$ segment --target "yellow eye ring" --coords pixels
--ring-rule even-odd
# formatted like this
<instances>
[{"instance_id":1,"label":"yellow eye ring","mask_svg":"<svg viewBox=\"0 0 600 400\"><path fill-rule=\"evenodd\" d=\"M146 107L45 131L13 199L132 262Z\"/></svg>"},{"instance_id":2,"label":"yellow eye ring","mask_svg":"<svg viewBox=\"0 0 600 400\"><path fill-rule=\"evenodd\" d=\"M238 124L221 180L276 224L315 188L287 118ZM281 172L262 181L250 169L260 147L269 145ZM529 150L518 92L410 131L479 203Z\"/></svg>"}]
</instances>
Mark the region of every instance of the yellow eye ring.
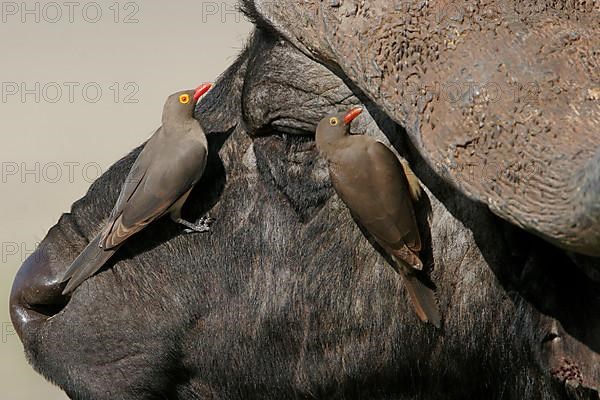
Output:
<instances>
[{"instance_id":1,"label":"yellow eye ring","mask_svg":"<svg viewBox=\"0 0 600 400\"><path fill-rule=\"evenodd\" d=\"M340 123L339 122L338 118L334 117L331 117L329 120L330 125L332 126L336 126Z\"/></svg>"},{"instance_id":2,"label":"yellow eye ring","mask_svg":"<svg viewBox=\"0 0 600 400\"><path fill-rule=\"evenodd\" d=\"M179 96L179 102L182 104L188 104L190 101L190 96L187 94L183 94Z\"/></svg>"}]
</instances>

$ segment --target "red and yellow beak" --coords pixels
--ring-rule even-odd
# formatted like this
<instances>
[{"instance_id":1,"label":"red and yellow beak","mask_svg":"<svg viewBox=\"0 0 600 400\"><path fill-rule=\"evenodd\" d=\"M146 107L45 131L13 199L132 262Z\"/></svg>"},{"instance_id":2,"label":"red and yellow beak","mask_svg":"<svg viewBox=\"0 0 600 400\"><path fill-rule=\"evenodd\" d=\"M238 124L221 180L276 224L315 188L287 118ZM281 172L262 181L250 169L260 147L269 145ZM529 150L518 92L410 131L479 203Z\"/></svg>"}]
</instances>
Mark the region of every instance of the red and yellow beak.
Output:
<instances>
[{"instance_id":1,"label":"red and yellow beak","mask_svg":"<svg viewBox=\"0 0 600 400\"><path fill-rule=\"evenodd\" d=\"M203 94L205 94L212 86L212 84L210 83L205 83L197 88L193 97L195 103L196 102L197 102Z\"/></svg>"},{"instance_id":2,"label":"red and yellow beak","mask_svg":"<svg viewBox=\"0 0 600 400\"><path fill-rule=\"evenodd\" d=\"M345 124L349 124L357 117L361 114L363 110L362 107L357 107L353 108L345 115L343 119Z\"/></svg>"}]
</instances>

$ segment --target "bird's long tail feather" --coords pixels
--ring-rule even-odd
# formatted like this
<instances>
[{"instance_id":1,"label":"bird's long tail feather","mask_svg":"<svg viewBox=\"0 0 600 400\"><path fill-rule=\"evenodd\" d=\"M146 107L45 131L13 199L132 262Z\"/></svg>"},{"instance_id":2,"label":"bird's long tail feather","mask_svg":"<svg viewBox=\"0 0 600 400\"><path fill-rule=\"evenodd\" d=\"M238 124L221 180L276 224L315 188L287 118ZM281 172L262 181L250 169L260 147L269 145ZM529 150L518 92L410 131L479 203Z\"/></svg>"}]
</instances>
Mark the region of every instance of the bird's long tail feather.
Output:
<instances>
[{"instance_id":1,"label":"bird's long tail feather","mask_svg":"<svg viewBox=\"0 0 600 400\"><path fill-rule=\"evenodd\" d=\"M424 322L429 322L438 328L441 326L441 318L434 291L423 283L414 273L402 271L399 272L403 277L404 282L418 317Z\"/></svg>"},{"instance_id":2,"label":"bird's long tail feather","mask_svg":"<svg viewBox=\"0 0 600 400\"><path fill-rule=\"evenodd\" d=\"M65 273L62 279L62 282L69 281L62 293L64 294L70 293L84 281L100 269L110 258L116 252L117 248L106 250L99 247L101 236L99 233L86 247L73 262Z\"/></svg>"}]
</instances>

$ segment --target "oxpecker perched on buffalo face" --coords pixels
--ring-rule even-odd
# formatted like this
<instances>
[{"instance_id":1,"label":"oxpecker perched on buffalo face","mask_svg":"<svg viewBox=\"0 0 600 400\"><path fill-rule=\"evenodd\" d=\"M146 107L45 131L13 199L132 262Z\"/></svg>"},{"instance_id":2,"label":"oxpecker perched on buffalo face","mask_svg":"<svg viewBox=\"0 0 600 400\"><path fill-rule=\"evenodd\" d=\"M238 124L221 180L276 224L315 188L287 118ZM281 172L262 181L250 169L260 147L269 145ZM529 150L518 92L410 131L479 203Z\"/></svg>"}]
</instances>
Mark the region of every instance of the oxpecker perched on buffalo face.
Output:
<instances>
[{"instance_id":1,"label":"oxpecker perched on buffalo face","mask_svg":"<svg viewBox=\"0 0 600 400\"><path fill-rule=\"evenodd\" d=\"M330 176L334 189L349 209L352 215L376 240L396 262L395 268L402 276L417 314L422 321L431 323L437 327L440 327L440 316L433 291L418 278L416 270L421 270L423 266L418 254L422 247L411 196L418 194L418 183L407 166L403 166L391 150L371 137L363 135L349 135L350 123L362 112L362 108L355 108L346 113L328 115L319 124L316 131L316 141L318 149L328 162Z\"/></svg>"},{"instance_id":2,"label":"oxpecker perched on buffalo face","mask_svg":"<svg viewBox=\"0 0 600 400\"><path fill-rule=\"evenodd\" d=\"M207 160L207 139L197 120L193 118L194 109L201 96L211 88L212 84L204 84L194 90L178 92L168 97L163 110L162 125L147 142L129 172L116 203L105 226L73 262L63 277L63 281L69 281L64 290L64 294L71 292L85 280L99 270L126 240L155 220L166 214L175 222L183 225L189 230L199 232L209 231L208 222L205 218L200 224L196 225L181 218L181 209L191 191L203 174Z\"/></svg>"}]
</instances>

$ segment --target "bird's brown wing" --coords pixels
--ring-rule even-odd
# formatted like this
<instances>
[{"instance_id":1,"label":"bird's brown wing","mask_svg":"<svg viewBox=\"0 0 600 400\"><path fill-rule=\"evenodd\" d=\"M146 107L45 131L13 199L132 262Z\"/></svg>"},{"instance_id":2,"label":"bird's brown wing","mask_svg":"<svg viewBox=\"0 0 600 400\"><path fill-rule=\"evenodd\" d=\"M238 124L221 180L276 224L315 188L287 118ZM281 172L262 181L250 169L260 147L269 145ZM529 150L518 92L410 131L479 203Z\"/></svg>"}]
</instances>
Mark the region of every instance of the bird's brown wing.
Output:
<instances>
[{"instance_id":1,"label":"bird's brown wing","mask_svg":"<svg viewBox=\"0 0 600 400\"><path fill-rule=\"evenodd\" d=\"M101 244L108 250L115 247L167 212L178 199L189 191L201 176L205 166L207 154L206 145L198 140L178 138L170 135L166 135L159 130L148 142L138 157L125 182L106 229L103 233Z\"/></svg>"},{"instance_id":2,"label":"bird's brown wing","mask_svg":"<svg viewBox=\"0 0 600 400\"><path fill-rule=\"evenodd\" d=\"M367 149L375 171L373 178L377 186L386 189L381 191L379 195L382 207L386 210L386 214L390 215L402 237L403 243L407 245L410 249L416 252L420 251L421 247L421 242L408 182L402 166L395 154L386 146L382 143L376 141Z\"/></svg>"},{"instance_id":3,"label":"bird's brown wing","mask_svg":"<svg viewBox=\"0 0 600 400\"><path fill-rule=\"evenodd\" d=\"M123 208L144 177L146 173L154 151L151 149L155 146L150 145L160 133L162 129L162 127L156 131L146 143L132 166L121 188L121 191L109 217L109 225L112 225L117 217L122 213Z\"/></svg>"},{"instance_id":4,"label":"bird's brown wing","mask_svg":"<svg viewBox=\"0 0 600 400\"><path fill-rule=\"evenodd\" d=\"M345 139L349 145L338 148L330 166L330 174L335 190L362 225L383 244L393 250L400 249L405 245L414 251L420 251L421 244L412 204L401 164L394 154L384 145L367 136L352 136Z\"/></svg>"}]
</instances>

